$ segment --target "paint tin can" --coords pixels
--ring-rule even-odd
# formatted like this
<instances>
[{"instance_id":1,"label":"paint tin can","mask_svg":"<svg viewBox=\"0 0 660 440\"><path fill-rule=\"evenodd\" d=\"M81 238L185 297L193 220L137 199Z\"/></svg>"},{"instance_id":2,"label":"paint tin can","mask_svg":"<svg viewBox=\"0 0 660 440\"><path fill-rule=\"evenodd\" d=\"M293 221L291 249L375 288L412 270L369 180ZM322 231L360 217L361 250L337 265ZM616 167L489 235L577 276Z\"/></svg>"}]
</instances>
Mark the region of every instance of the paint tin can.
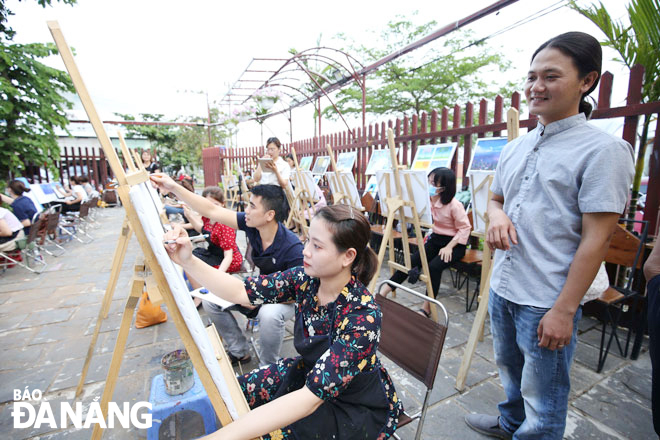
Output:
<instances>
[{"instance_id":1,"label":"paint tin can","mask_svg":"<svg viewBox=\"0 0 660 440\"><path fill-rule=\"evenodd\" d=\"M164 370L164 381L167 394L172 395L182 394L189 390L193 386L194 382L192 364L186 349L179 349L164 355L161 360L161 364Z\"/></svg>"}]
</instances>

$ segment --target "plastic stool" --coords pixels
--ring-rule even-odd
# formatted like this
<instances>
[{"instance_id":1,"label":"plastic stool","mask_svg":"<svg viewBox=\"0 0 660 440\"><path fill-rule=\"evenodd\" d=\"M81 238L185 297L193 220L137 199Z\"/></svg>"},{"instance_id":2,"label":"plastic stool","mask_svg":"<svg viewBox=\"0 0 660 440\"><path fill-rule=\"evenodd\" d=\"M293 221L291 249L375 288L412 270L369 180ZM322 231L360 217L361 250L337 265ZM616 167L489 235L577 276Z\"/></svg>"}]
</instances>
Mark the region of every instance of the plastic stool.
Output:
<instances>
[{"instance_id":1,"label":"plastic stool","mask_svg":"<svg viewBox=\"0 0 660 440\"><path fill-rule=\"evenodd\" d=\"M217 431L216 418L216 414L197 373L193 369L194 383L193 388L182 394L173 396L166 393L163 373L153 377L150 393L149 401L152 406L151 412L152 416L152 425L147 431L147 440L158 440L160 427L162 423L167 417L176 412L184 410L191 410L200 414L203 418L206 435Z\"/></svg>"}]
</instances>

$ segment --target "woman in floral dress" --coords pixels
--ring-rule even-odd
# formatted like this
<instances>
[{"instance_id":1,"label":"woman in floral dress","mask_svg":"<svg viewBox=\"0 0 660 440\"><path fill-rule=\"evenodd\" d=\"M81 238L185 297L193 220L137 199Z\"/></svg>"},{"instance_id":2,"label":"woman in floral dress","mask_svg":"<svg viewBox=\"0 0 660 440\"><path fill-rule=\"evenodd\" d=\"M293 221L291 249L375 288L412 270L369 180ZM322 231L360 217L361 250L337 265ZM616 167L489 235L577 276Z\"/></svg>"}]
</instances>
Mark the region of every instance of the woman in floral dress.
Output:
<instances>
[{"instance_id":1,"label":"woman in floral dress","mask_svg":"<svg viewBox=\"0 0 660 440\"><path fill-rule=\"evenodd\" d=\"M165 246L171 257L213 293L229 301L243 305L294 301L296 306L294 344L300 356L293 358L285 358L240 377L239 381L252 411L207 438L212 439L251 439L262 435L266 439L386 439L391 437L396 428L402 408L391 380L376 354L380 333L381 311L365 286L376 272L376 256L367 245L370 235L370 225L362 214L345 205L335 205L320 209L310 225L309 238L303 251L304 266L265 276L240 280L229 275L219 273L191 255L191 247L185 231L178 227L165 235L166 240L176 239L176 243Z\"/></svg>"}]
</instances>

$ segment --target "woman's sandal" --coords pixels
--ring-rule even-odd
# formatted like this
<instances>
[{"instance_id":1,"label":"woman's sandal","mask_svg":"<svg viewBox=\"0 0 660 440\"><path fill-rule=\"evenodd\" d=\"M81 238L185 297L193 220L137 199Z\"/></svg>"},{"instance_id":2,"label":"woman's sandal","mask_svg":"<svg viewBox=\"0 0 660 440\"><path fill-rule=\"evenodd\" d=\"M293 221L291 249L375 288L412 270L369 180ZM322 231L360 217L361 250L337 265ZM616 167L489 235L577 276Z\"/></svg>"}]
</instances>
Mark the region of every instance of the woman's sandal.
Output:
<instances>
[{"instance_id":1,"label":"woman's sandal","mask_svg":"<svg viewBox=\"0 0 660 440\"><path fill-rule=\"evenodd\" d=\"M427 318L430 318L431 314L422 308L420 308L417 312L423 315Z\"/></svg>"}]
</instances>

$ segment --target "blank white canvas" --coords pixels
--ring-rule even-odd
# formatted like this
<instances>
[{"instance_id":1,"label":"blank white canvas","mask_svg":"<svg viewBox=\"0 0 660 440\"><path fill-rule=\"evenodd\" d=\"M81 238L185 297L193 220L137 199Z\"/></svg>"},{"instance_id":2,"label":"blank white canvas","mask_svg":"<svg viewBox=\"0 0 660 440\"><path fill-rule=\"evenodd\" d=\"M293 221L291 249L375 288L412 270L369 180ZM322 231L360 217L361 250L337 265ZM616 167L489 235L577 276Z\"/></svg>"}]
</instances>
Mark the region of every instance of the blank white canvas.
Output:
<instances>
[{"instance_id":1,"label":"blank white canvas","mask_svg":"<svg viewBox=\"0 0 660 440\"><path fill-rule=\"evenodd\" d=\"M151 197L147 182L132 187L130 191L131 202L135 208L150 245L166 278L178 308L182 315L195 343L199 349L204 362L233 420L238 419L238 414L221 371L206 331L198 312L191 297L185 282L180 272L170 258L163 246L163 227L160 221L155 201Z\"/></svg>"},{"instance_id":2,"label":"blank white canvas","mask_svg":"<svg viewBox=\"0 0 660 440\"><path fill-rule=\"evenodd\" d=\"M314 180L314 176L311 171L307 170L301 170L300 172L294 173L294 176L296 187L301 190L306 187L311 194L309 194L314 202L318 202L319 198L315 189L317 185ZM303 184L303 180L306 186L302 186Z\"/></svg>"},{"instance_id":3,"label":"blank white canvas","mask_svg":"<svg viewBox=\"0 0 660 440\"><path fill-rule=\"evenodd\" d=\"M401 183L402 194L397 194L397 190L394 177L393 170L380 170L376 172L378 184L378 192L380 195L381 212L387 217L388 211L386 203L387 197L394 197L399 196L405 201L410 200L414 200L420 222L428 225L432 224L431 204L428 187L428 179L426 171L422 170L417 171L407 170L403 170L399 171ZM412 196L408 193L405 176L410 175L412 190ZM412 209L406 205L404 212L406 217L412 218ZM389 192L388 194L386 182L389 180Z\"/></svg>"},{"instance_id":4,"label":"blank white canvas","mask_svg":"<svg viewBox=\"0 0 660 440\"><path fill-rule=\"evenodd\" d=\"M359 209L363 209L358 189L352 172L349 171L345 172L341 172L340 177L344 182L344 186L338 185L335 172L327 172L326 177L329 183L330 189L333 194L336 192L343 193L342 188L345 187L348 191L351 205Z\"/></svg>"}]
</instances>

